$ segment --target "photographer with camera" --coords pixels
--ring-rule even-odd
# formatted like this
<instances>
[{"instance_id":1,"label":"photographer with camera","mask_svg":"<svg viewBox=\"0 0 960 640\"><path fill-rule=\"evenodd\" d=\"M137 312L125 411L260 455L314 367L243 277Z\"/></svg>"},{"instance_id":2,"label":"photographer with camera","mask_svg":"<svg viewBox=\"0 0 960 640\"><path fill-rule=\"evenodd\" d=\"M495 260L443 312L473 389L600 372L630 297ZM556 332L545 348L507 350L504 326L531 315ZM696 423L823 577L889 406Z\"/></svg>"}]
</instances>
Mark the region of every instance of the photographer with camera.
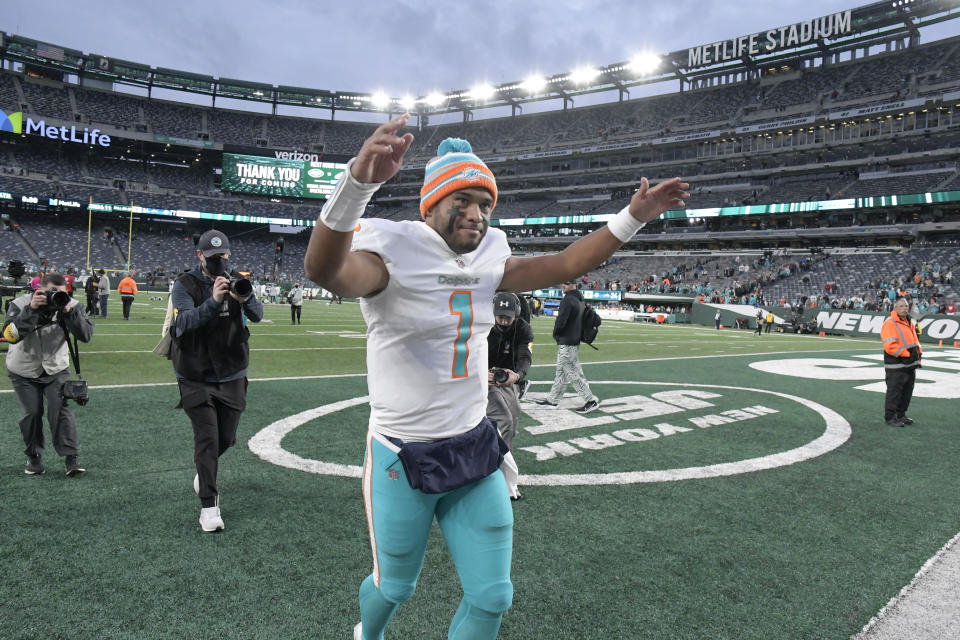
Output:
<instances>
[{"instance_id":1,"label":"photographer with camera","mask_svg":"<svg viewBox=\"0 0 960 640\"><path fill-rule=\"evenodd\" d=\"M243 317L259 323L263 316L263 304L254 296L251 281L228 269L229 241L221 231L209 230L200 236L197 245L198 268L178 276L171 293L174 317L170 353L181 396L181 405L192 423L194 435L194 457L197 473L194 479L194 489L201 501L200 526L205 533L222 530L224 526L219 507L219 496L216 483L219 457L235 443L239 419L246 405L247 371L249 361L248 332Z\"/></svg>"},{"instance_id":2,"label":"photographer with camera","mask_svg":"<svg viewBox=\"0 0 960 640\"><path fill-rule=\"evenodd\" d=\"M533 333L530 324L520 316L520 302L516 294L508 292L498 292L493 300L495 323L488 336L488 362L491 367L488 372L488 394L486 416L496 424L502 437L511 450L513 440L516 434L520 415L519 401L529 384L526 375L532 363L532 353Z\"/></svg>"},{"instance_id":3,"label":"photographer with camera","mask_svg":"<svg viewBox=\"0 0 960 640\"><path fill-rule=\"evenodd\" d=\"M13 387L23 407L25 415L19 422L26 448L27 462L24 473L37 476L45 472L42 459L45 442L43 430L44 398L47 404L47 416L55 451L65 458L66 475L73 476L84 472L78 461L79 452L76 420L66 401L64 389L70 378L69 366L70 348L67 341L70 335L86 343L92 338L94 327L79 302L68 296L66 279L61 274L51 273L42 277L37 290L13 300L5 317L2 334L10 346L6 356L6 368Z\"/></svg>"}]
</instances>

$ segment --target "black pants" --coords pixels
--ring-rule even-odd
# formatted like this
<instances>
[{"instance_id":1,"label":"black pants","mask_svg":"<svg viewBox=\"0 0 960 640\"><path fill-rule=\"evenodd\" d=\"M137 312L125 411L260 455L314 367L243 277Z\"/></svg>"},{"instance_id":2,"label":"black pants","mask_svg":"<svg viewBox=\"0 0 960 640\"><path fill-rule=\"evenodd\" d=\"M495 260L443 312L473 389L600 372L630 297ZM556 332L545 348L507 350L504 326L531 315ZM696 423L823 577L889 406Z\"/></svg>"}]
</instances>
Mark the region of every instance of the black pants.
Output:
<instances>
[{"instance_id":1,"label":"black pants","mask_svg":"<svg viewBox=\"0 0 960 640\"><path fill-rule=\"evenodd\" d=\"M885 421L904 416L912 398L916 375L916 367L910 368L886 369L886 392L884 410Z\"/></svg>"},{"instance_id":2,"label":"black pants","mask_svg":"<svg viewBox=\"0 0 960 640\"><path fill-rule=\"evenodd\" d=\"M129 319L131 309L134 299L134 295L121 295L123 314L124 319Z\"/></svg>"},{"instance_id":3,"label":"black pants","mask_svg":"<svg viewBox=\"0 0 960 640\"><path fill-rule=\"evenodd\" d=\"M178 380L182 405L193 426L194 436L194 459L199 479L199 494L203 508L216 506L218 494L216 484L219 457L230 447L235 444L237 430L241 414L245 408L247 381L246 377L222 383L212 383Z\"/></svg>"},{"instance_id":4,"label":"black pants","mask_svg":"<svg viewBox=\"0 0 960 640\"><path fill-rule=\"evenodd\" d=\"M92 316L98 313L98 296L95 294L87 294L86 298L87 300L86 307L85 311L88 316Z\"/></svg>"},{"instance_id":5,"label":"black pants","mask_svg":"<svg viewBox=\"0 0 960 640\"><path fill-rule=\"evenodd\" d=\"M45 445L45 440L43 428L44 399L47 405L47 421L49 425L55 450L60 456L79 455L76 420L65 400L61 396L62 384L70 378L69 369L54 374L41 376L37 378L28 378L7 372L13 387L24 410L24 414L19 423L23 439L26 446L24 453L28 456L42 455Z\"/></svg>"},{"instance_id":6,"label":"black pants","mask_svg":"<svg viewBox=\"0 0 960 640\"><path fill-rule=\"evenodd\" d=\"M291 316L292 324L300 324L300 319L301 315L302 305L295 305L291 304Z\"/></svg>"}]
</instances>

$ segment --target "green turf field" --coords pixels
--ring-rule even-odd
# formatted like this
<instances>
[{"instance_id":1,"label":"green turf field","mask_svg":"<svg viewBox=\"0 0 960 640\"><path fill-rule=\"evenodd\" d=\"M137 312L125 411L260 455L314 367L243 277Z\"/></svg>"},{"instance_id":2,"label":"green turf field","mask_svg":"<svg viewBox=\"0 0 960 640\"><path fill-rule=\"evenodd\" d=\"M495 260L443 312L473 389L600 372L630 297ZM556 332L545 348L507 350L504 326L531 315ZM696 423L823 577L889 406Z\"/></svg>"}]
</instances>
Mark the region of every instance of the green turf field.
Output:
<instances>
[{"instance_id":1,"label":"green turf field","mask_svg":"<svg viewBox=\"0 0 960 640\"><path fill-rule=\"evenodd\" d=\"M529 403L515 446L525 499L515 504L514 603L500 630L503 639L844 639L857 632L960 529L957 418L960 389L960 350L928 348L910 412L917 424L902 430L884 425L879 340L749 333L695 326L661 326L605 322L595 351L581 348L584 369L603 405L588 417L572 413L576 397L554 412ZM355 592L372 566L358 478L366 431L364 326L357 304L305 303L302 326L289 325L289 307L265 305L266 322L251 326L251 381L237 446L221 459L220 486L225 532L205 535L198 527L199 502L193 493L192 430L178 402L170 362L149 352L157 341L165 304L141 300L126 323L116 303L80 356L93 399L77 413L85 475L66 479L62 461L48 444L44 477L24 476L19 406L6 375L0 376L0 552L0 638L129 639L190 638L347 638L359 615ZM387 638L443 639L461 594L439 530L434 531L416 595L396 614ZM532 399L547 391L556 354L549 317L536 320Z\"/></svg>"}]
</instances>

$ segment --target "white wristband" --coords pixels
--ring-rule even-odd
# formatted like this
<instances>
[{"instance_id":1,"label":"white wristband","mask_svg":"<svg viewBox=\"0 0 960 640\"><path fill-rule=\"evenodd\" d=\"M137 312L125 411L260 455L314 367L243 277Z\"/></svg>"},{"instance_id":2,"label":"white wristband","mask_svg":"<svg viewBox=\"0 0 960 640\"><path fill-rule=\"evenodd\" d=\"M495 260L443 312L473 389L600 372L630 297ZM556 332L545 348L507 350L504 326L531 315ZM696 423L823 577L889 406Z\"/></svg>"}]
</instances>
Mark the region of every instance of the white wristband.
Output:
<instances>
[{"instance_id":1,"label":"white wristband","mask_svg":"<svg viewBox=\"0 0 960 640\"><path fill-rule=\"evenodd\" d=\"M629 206L626 206L611 219L608 222L607 227L614 236L623 243L629 241L637 231L644 227L647 224L638 220L630 213Z\"/></svg>"},{"instance_id":2,"label":"white wristband","mask_svg":"<svg viewBox=\"0 0 960 640\"><path fill-rule=\"evenodd\" d=\"M348 162L347 167L333 192L324 205L320 214L320 221L331 230L342 232L354 231L370 200L383 183L361 183L352 176L351 169L356 157Z\"/></svg>"}]
</instances>

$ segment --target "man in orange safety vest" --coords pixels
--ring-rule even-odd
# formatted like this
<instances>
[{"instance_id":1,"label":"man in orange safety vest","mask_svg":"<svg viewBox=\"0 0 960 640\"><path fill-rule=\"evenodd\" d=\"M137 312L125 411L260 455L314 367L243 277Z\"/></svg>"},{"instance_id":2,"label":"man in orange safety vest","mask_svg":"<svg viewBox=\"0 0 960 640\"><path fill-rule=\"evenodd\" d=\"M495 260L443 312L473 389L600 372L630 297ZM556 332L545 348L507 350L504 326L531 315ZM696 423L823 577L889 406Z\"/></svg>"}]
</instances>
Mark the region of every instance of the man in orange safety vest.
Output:
<instances>
[{"instance_id":1,"label":"man in orange safety vest","mask_svg":"<svg viewBox=\"0 0 960 640\"><path fill-rule=\"evenodd\" d=\"M886 386L885 409L884 419L887 424L896 427L902 427L913 424L913 420L905 414L911 400L916 376L916 370L921 367L921 357L922 353L915 327L909 316L910 302L902 297L897 299L890 317L882 324L881 335L883 343Z\"/></svg>"}]
</instances>

